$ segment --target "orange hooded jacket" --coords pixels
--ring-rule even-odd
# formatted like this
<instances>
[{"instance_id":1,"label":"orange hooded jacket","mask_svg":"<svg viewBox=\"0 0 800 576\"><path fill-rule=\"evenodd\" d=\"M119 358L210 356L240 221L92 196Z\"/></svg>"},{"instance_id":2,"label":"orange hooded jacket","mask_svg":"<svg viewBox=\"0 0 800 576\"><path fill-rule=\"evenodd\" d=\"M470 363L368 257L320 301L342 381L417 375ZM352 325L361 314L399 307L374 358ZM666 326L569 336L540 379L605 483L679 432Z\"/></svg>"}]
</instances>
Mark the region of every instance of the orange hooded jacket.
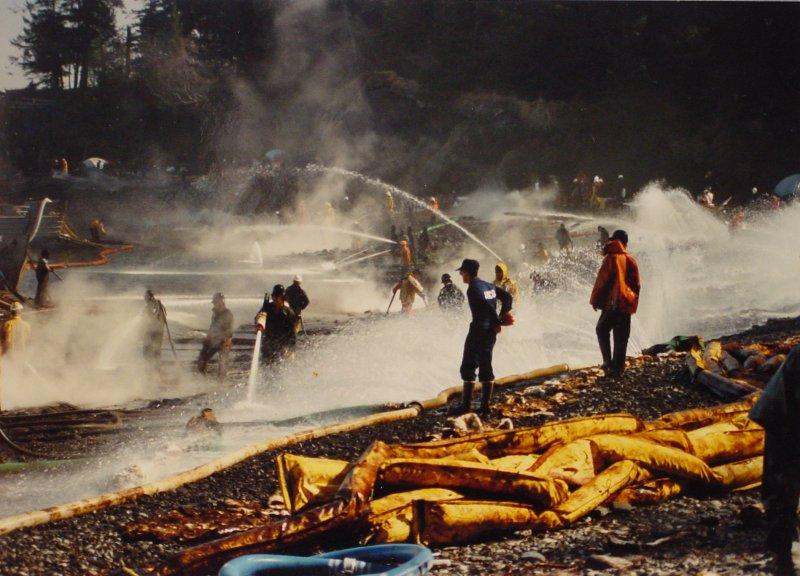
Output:
<instances>
[{"instance_id":1,"label":"orange hooded jacket","mask_svg":"<svg viewBox=\"0 0 800 576\"><path fill-rule=\"evenodd\" d=\"M603 249L604 258L598 273L590 299L590 303L594 308L606 310L616 310L630 314L635 314L637 310L641 283L638 265L635 259L627 253L625 248L619 240L610 240Z\"/></svg>"}]
</instances>

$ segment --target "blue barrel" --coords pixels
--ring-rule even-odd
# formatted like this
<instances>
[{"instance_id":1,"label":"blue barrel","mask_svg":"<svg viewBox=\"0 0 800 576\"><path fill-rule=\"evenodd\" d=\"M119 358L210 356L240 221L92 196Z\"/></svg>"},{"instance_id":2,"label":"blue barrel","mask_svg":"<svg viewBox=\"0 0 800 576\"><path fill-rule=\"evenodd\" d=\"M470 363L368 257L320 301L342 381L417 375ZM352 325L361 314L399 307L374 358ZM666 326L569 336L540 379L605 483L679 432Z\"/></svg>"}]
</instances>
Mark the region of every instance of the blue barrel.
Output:
<instances>
[{"instance_id":1,"label":"blue barrel","mask_svg":"<svg viewBox=\"0 0 800 576\"><path fill-rule=\"evenodd\" d=\"M246 555L226 563L219 572L219 576L334 576L339 575L380 576L423 576L430 571L433 560L433 553L427 547L411 544L389 544L346 549L308 557L262 554Z\"/></svg>"}]
</instances>

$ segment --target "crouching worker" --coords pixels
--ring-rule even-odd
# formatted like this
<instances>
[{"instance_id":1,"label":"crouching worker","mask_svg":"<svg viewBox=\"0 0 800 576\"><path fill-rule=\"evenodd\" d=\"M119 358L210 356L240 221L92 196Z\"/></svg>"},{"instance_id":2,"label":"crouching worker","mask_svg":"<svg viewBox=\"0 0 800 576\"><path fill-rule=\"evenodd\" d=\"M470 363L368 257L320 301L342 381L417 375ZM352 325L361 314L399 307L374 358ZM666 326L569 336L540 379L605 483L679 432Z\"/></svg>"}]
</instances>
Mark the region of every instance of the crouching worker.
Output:
<instances>
[{"instance_id":1,"label":"crouching worker","mask_svg":"<svg viewBox=\"0 0 800 576\"><path fill-rule=\"evenodd\" d=\"M221 434L222 430L222 426L217 419L213 409L207 407L202 409L199 415L194 416L186 423L186 431L195 434L205 434L210 433Z\"/></svg>"},{"instance_id":2,"label":"crouching worker","mask_svg":"<svg viewBox=\"0 0 800 576\"><path fill-rule=\"evenodd\" d=\"M292 355L296 341L296 315L286 302L286 291L283 285L274 285L271 295L271 300L266 296L263 305L256 317L255 324L256 331L263 332L262 339L262 358L264 362L270 363Z\"/></svg>"},{"instance_id":3,"label":"crouching worker","mask_svg":"<svg viewBox=\"0 0 800 576\"><path fill-rule=\"evenodd\" d=\"M462 414L470 411L477 370L482 389L482 398L479 413L485 416L489 416L491 400L494 388L494 376L492 364L493 350L501 327L514 324L511 312L514 298L505 290L478 278L479 262L466 258L459 269L463 282L468 285L467 298L472 317L465 343L460 371L463 382L462 404L456 413ZM502 303L499 316L497 311L497 299Z\"/></svg>"},{"instance_id":4,"label":"crouching worker","mask_svg":"<svg viewBox=\"0 0 800 576\"><path fill-rule=\"evenodd\" d=\"M768 527L766 546L774 557L778 574L795 574L792 559L792 544L798 537L797 510L800 494L800 346L795 346L788 355L783 365L775 374L765 388L760 398L750 412L749 418L765 428L765 438L762 483L762 496Z\"/></svg>"},{"instance_id":5,"label":"crouching worker","mask_svg":"<svg viewBox=\"0 0 800 576\"><path fill-rule=\"evenodd\" d=\"M198 369L202 374L206 374L208 362L219 352L218 376L221 382L226 376L230 353L232 346L232 341L234 322L234 317L230 310L226 307L224 294L216 293L212 299L213 306L211 324L198 359Z\"/></svg>"}]
</instances>

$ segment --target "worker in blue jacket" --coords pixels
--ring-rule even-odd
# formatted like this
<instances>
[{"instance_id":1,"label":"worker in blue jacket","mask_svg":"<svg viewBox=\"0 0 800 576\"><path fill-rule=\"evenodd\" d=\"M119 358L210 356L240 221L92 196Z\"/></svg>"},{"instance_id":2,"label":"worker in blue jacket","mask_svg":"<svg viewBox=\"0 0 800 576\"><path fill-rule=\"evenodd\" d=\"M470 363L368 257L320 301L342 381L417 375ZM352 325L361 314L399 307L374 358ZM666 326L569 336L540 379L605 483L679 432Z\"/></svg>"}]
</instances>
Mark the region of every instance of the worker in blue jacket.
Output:
<instances>
[{"instance_id":1,"label":"worker in blue jacket","mask_svg":"<svg viewBox=\"0 0 800 576\"><path fill-rule=\"evenodd\" d=\"M494 387L494 375L492 365L492 358L497 336L503 326L513 325L511 313L513 298L509 293L491 283L478 278L479 262L475 260L465 259L459 269L463 282L468 285L466 294L472 317L465 343L460 371L463 383L462 405L456 412L462 414L470 411L476 378L476 372L482 388L482 398L479 413L485 416L489 416L491 399ZM497 306L498 299L502 305L498 315Z\"/></svg>"}]
</instances>

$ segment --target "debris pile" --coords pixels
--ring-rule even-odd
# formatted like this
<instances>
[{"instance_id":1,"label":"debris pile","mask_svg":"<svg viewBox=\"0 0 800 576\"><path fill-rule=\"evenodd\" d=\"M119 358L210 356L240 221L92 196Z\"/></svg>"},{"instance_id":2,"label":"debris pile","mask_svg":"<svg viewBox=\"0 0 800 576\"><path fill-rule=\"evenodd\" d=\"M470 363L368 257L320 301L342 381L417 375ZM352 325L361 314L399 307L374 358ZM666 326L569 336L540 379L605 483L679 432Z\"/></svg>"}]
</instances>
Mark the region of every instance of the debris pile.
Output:
<instances>
[{"instance_id":1,"label":"debris pile","mask_svg":"<svg viewBox=\"0 0 800 576\"><path fill-rule=\"evenodd\" d=\"M788 352L800 342L800 336L773 341L748 343L712 341L705 346L699 338L686 356L686 364L694 381L706 387L716 395L723 398L736 398L762 390L771 377L783 363Z\"/></svg>"},{"instance_id":2,"label":"debris pile","mask_svg":"<svg viewBox=\"0 0 800 576\"><path fill-rule=\"evenodd\" d=\"M647 422L628 414L611 414L553 422L539 427L493 431L417 444L386 444L376 440L356 462L280 454L277 465L283 503L292 515L178 552L154 570L159 575L207 573L234 556L310 545L321 537L360 537L363 542L386 543L413 541L431 545L446 545L472 541L493 533L524 529L549 530L568 526L603 505L615 508L664 500L681 493L695 491L703 493L753 489L760 484L764 431L746 417L757 397L753 394L738 402L707 409L694 409L669 414Z\"/></svg>"}]
</instances>

